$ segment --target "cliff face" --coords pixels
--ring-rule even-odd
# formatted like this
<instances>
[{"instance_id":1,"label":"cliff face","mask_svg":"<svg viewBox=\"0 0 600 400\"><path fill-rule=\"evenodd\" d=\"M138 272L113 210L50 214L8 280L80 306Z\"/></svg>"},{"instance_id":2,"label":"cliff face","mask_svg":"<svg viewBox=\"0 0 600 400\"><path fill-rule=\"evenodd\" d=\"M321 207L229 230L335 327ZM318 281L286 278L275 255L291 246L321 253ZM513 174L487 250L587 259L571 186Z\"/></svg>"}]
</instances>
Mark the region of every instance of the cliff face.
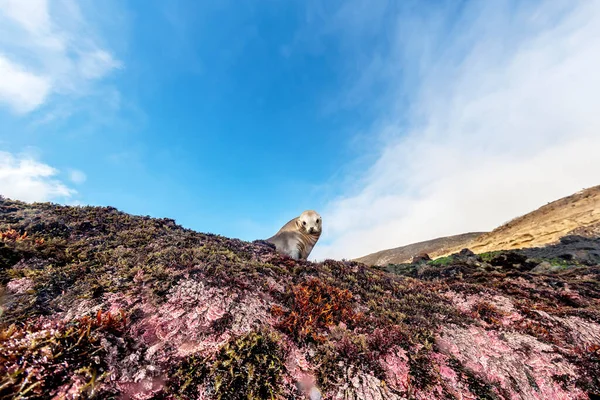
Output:
<instances>
[{"instance_id":1,"label":"cliff face","mask_svg":"<svg viewBox=\"0 0 600 400\"><path fill-rule=\"evenodd\" d=\"M279 256L268 244L244 242L183 229L170 220L130 216L112 208L64 207L47 204L31 205L0 199L0 278L2 294L0 322L0 398L37 398L220 399L317 399L447 399L583 399L600 397L600 272L597 240L575 238L567 244L578 249L526 255L517 252L456 256L427 263L396 266L386 271L355 262L299 262Z\"/></svg>"}]
</instances>

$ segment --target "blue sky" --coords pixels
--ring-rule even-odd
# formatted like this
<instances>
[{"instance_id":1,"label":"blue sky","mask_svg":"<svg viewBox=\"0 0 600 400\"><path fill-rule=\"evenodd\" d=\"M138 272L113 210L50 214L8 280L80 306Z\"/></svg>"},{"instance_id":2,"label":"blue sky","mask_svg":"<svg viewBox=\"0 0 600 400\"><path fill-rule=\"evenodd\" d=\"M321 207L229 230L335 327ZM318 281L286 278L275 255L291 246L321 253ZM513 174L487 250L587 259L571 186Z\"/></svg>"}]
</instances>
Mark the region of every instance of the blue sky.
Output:
<instances>
[{"instance_id":1,"label":"blue sky","mask_svg":"<svg viewBox=\"0 0 600 400\"><path fill-rule=\"evenodd\" d=\"M304 208L316 207L326 199L317 188L338 170L345 159L353 156L346 143L356 127L365 126L368 113L344 108L342 91L347 79L346 57L354 57L352 50L343 50L335 40L313 37L303 32L307 10L302 2L249 2L243 7L237 2L157 1L102 7L79 3L79 9L100 39L97 43L120 64L92 83L94 87L79 99L63 99L60 94L50 94L44 103L29 114L17 116L3 109L3 143L12 154L31 146L42 161L66 173L71 168L84 171L87 181L73 187L79 192L71 198L84 203L115 205L129 212L174 217L189 227L249 238L264 224L272 229L272 218L284 218ZM44 123L35 123L62 108L70 111L74 106L83 108L71 115ZM58 2L48 2L48 14L63 6ZM110 14L119 16L116 22L107 19Z\"/></svg>"},{"instance_id":2,"label":"blue sky","mask_svg":"<svg viewBox=\"0 0 600 400\"><path fill-rule=\"evenodd\" d=\"M598 142L598 81L593 72L599 64L593 49L599 45L599 3L566 1L365 1L181 1L0 0L0 192L10 197L73 204L111 205L130 213L174 218L185 227L250 240L266 237L306 208L323 213L325 231L314 257L353 257L377 250L443 235L490 229L512 217L584 187L600 183L591 171L600 164L582 155Z\"/></svg>"}]
</instances>

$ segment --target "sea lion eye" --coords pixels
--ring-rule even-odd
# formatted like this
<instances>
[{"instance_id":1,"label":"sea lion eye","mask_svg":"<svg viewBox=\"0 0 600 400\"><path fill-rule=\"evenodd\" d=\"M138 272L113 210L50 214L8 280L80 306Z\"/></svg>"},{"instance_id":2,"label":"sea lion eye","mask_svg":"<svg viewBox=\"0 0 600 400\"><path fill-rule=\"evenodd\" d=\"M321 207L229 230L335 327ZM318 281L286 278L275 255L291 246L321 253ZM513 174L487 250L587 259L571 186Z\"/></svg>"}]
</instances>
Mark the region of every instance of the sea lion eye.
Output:
<instances>
[{"instance_id":1,"label":"sea lion eye","mask_svg":"<svg viewBox=\"0 0 600 400\"><path fill-rule=\"evenodd\" d=\"M306 225L306 221L303 221L303 225L305 226Z\"/></svg>"},{"instance_id":2,"label":"sea lion eye","mask_svg":"<svg viewBox=\"0 0 600 400\"><path fill-rule=\"evenodd\" d=\"M317 219L316 222L318 225L320 223L320 219Z\"/></svg>"}]
</instances>

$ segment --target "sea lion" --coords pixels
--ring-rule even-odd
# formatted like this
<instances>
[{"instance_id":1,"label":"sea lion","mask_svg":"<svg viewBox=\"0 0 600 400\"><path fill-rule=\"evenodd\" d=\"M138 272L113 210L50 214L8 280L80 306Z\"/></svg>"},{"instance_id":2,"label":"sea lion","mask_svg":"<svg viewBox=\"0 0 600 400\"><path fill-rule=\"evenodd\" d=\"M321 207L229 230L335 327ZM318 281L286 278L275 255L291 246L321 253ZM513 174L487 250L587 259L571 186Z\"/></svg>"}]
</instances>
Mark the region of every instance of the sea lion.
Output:
<instances>
[{"instance_id":1,"label":"sea lion","mask_svg":"<svg viewBox=\"0 0 600 400\"><path fill-rule=\"evenodd\" d=\"M306 260L320 236L322 229L322 218L318 213L312 210L307 210L297 217L288 222L273 236L265 241L276 246L276 251L297 260L301 259Z\"/></svg>"}]
</instances>

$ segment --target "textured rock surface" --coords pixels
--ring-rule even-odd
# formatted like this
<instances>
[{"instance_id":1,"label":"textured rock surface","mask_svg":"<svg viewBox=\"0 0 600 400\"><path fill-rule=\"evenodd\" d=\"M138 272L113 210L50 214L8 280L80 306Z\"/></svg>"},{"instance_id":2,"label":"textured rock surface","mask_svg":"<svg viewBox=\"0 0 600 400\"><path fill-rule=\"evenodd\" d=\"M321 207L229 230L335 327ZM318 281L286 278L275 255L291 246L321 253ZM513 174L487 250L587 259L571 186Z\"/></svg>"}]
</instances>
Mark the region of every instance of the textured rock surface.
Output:
<instances>
[{"instance_id":1,"label":"textured rock surface","mask_svg":"<svg viewBox=\"0 0 600 400\"><path fill-rule=\"evenodd\" d=\"M253 399L586 399L600 396L600 268L595 257L599 240L574 237L552 248L475 255L467 251L445 259L375 269L356 262L297 262L278 255L265 243L249 243L183 229L170 220L130 216L112 208L64 207L46 204L29 205L0 199L0 398L18 398Z\"/></svg>"}]
</instances>

